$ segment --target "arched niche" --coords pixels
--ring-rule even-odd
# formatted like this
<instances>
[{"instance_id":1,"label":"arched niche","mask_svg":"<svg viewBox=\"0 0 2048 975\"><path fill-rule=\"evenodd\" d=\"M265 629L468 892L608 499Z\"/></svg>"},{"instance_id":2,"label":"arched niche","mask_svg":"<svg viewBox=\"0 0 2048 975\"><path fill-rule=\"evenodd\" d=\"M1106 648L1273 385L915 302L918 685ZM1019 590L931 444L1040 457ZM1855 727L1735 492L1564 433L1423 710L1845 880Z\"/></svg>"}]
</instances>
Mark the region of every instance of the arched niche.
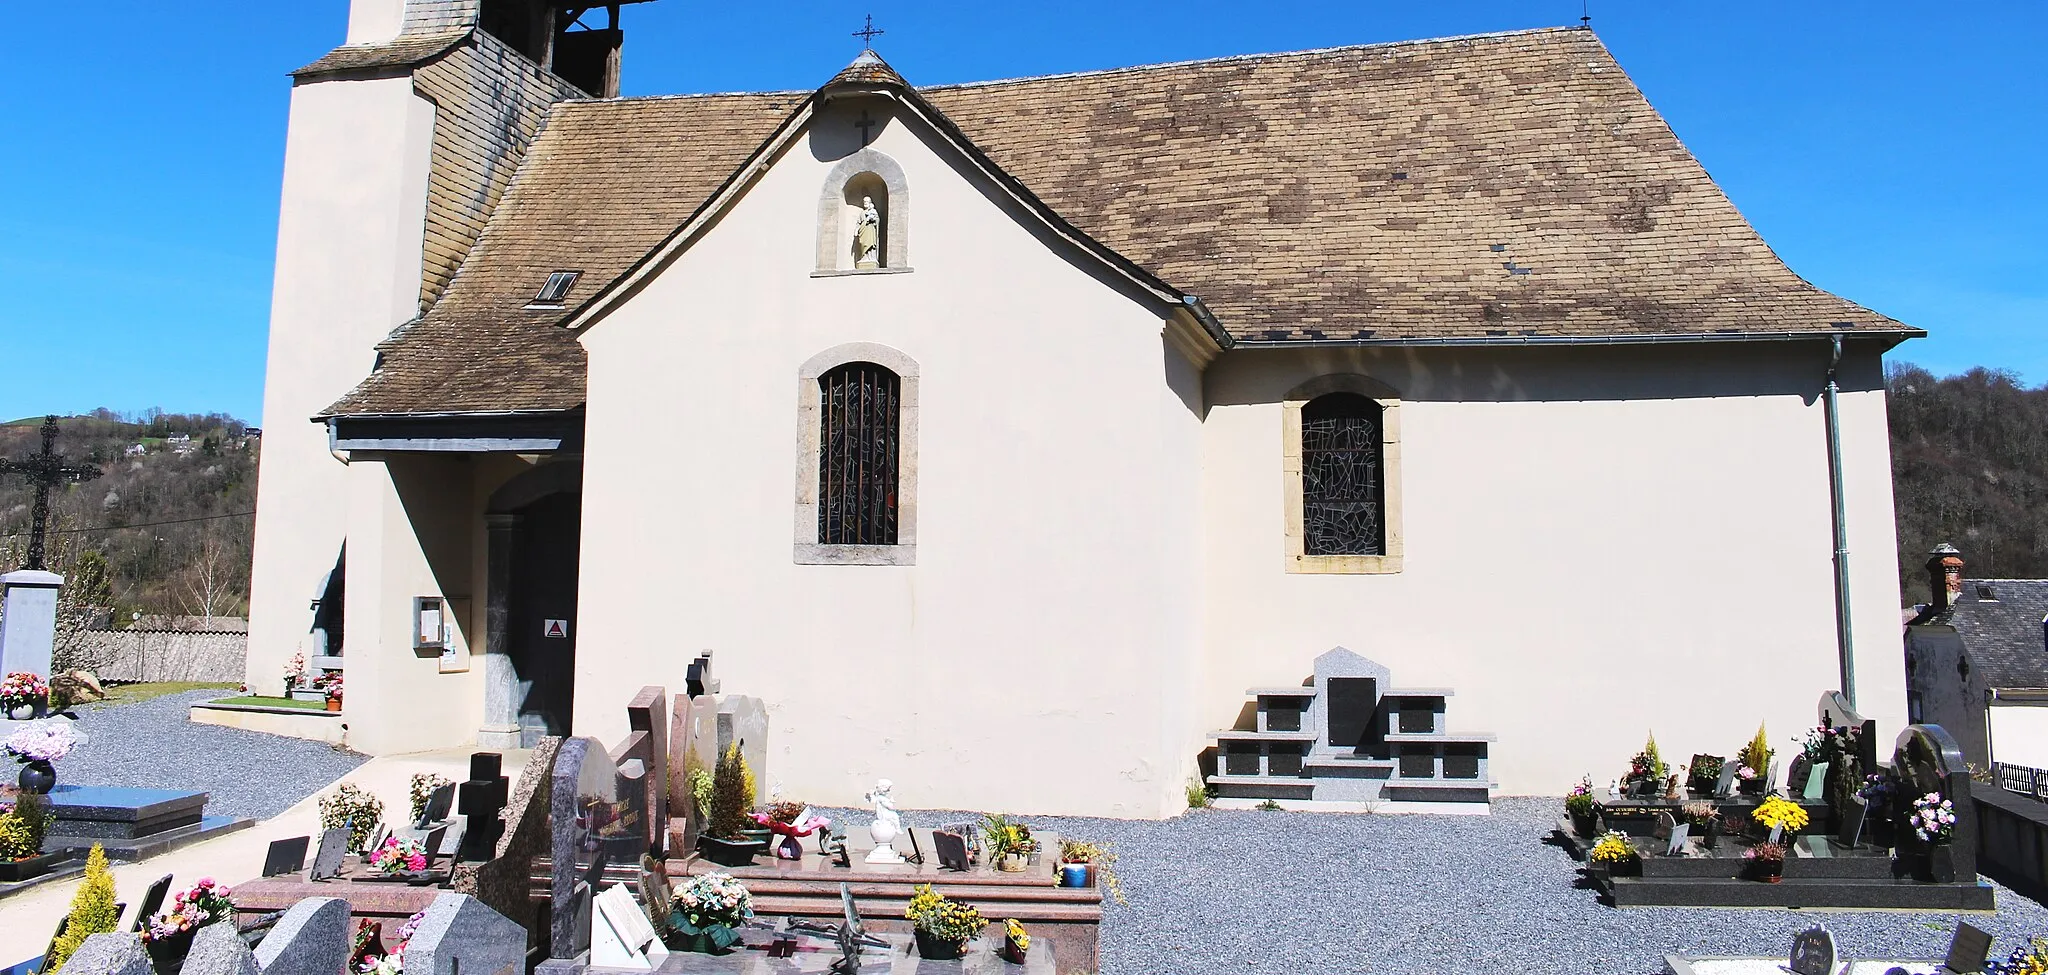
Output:
<instances>
[{"instance_id":1,"label":"arched niche","mask_svg":"<svg viewBox=\"0 0 2048 975\"><path fill-rule=\"evenodd\" d=\"M890 156L867 146L840 160L829 172L822 187L817 212L816 271L824 273L907 270L907 228L909 220L909 198L903 170ZM879 264L873 269L856 268L856 231L865 199L871 199L880 219Z\"/></svg>"}]
</instances>

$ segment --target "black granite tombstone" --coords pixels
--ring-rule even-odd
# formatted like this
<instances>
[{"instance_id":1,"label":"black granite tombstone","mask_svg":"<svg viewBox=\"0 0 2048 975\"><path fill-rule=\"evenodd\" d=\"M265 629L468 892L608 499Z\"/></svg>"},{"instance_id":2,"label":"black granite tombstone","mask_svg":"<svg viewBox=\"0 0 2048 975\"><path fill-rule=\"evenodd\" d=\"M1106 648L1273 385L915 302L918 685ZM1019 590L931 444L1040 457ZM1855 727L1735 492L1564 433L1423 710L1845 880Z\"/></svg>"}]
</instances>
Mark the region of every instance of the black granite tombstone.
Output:
<instances>
[{"instance_id":1,"label":"black granite tombstone","mask_svg":"<svg viewBox=\"0 0 2048 975\"><path fill-rule=\"evenodd\" d=\"M423 841L423 853L430 868L445 841L448 830L447 824L443 823L428 830Z\"/></svg>"},{"instance_id":2,"label":"black granite tombstone","mask_svg":"<svg viewBox=\"0 0 2048 975\"><path fill-rule=\"evenodd\" d=\"M966 841L960 834L947 830L937 830L932 833L939 868L964 872L970 869Z\"/></svg>"},{"instance_id":3,"label":"black granite tombstone","mask_svg":"<svg viewBox=\"0 0 2048 975\"><path fill-rule=\"evenodd\" d=\"M138 909L132 930L139 932L146 929L149 921L161 908L166 897L173 878L169 873L155 880L147 889Z\"/></svg>"},{"instance_id":4,"label":"black granite tombstone","mask_svg":"<svg viewBox=\"0 0 2048 975\"><path fill-rule=\"evenodd\" d=\"M273 841L269 846L261 875L265 878L295 873L304 868L305 858L311 839L308 835Z\"/></svg>"},{"instance_id":5,"label":"black granite tombstone","mask_svg":"<svg viewBox=\"0 0 2048 975\"><path fill-rule=\"evenodd\" d=\"M462 784L458 790L457 811L466 818L465 827L456 855L457 860L464 862L479 862L493 859L496 855L496 847L505 827L499 815L509 800L509 779L502 774L502 757L495 752L478 752L471 755L470 779Z\"/></svg>"},{"instance_id":6,"label":"black granite tombstone","mask_svg":"<svg viewBox=\"0 0 2048 975\"><path fill-rule=\"evenodd\" d=\"M1944 967L1947 971L1964 975L1984 972L1992 940L1990 934L1966 923L1959 922L1944 962Z\"/></svg>"},{"instance_id":7,"label":"black granite tombstone","mask_svg":"<svg viewBox=\"0 0 2048 975\"><path fill-rule=\"evenodd\" d=\"M1795 936L1786 968L1796 975L1834 975L1839 967L1839 959L1834 941L1830 932L1820 925L1813 925Z\"/></svg>"},{"instance_id":8,"label":"black granite tombstone","mask_svg":"<svg viewBox=\"0 0 2048 975\"><path fill-rule=\"evenodd\" d=\"M335 878L339 875L350 844L350 831L344 827L326 830L322 835L308 879L316 882Z\"/></svg>"},{"instance_id":9,"label":"black granite tombstone","mask_svg":"<svg viewBox=\"0 0 2048 975\"><path fill-rule=\"evenodd\" d=\"M1901 805L1909 807L1914 800L1935 792L1952 802L1955 818L1952 841L1946 845L1957 882L1974 883L1977 878L1977 811L1972 799L1969 768L1955 739L1941 726L1916 724L1903 729L1896 741L1891 772L1905 790ZM1910 831L1902 829L1900 833L1910 836Z\"/></svg>"},{"instance_id":10,"label":"black granite tombstone","mask_svg":"<svg viewBox=\"0 0 2048 975\"><path fill-rule=\"evenodd\" d=\"M692 700L714 690L711 667L712 653L707 651L702 653L688 665L685 677L685 692Z\"/></svg>"}]
</instances>

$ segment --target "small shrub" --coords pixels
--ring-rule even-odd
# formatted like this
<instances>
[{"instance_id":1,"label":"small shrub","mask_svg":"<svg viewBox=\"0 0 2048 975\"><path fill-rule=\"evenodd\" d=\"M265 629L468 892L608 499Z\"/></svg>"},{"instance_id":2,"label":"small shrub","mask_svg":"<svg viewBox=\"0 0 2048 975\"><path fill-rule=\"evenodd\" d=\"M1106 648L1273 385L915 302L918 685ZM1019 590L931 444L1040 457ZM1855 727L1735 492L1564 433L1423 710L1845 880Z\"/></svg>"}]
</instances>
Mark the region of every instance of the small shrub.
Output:
<instances>
[{"instance_id":1,"label":"small shrub","mask_svg":"<svg viewBox=\"0 0 2048 975\"><path fill-rule=\"evenodd\" d=\"M713 776L713 791L708 828L711 836L732 840L741 839L743 831L754 824L746 814L751 807L754 794L752 788L753 776L735 741L720 758Z\"/></svg>"},{"instance_id":2,"label":"small shrub","mask_svg":"<svg viewBox=\"0 0 2048 975\"><path fill-rule=\"evenodd\" d=\"M361 850L382 823L383 807L381 800L350 782L343 782L332 792L320 798L318 805L323 829L349 828L350 832L350 849Z\"/></svg>"},{"instance_id":3,"label":"small shrub","mask_svg":"<svg viewBox=\"0 0 2048 975\"><path fill-rule=\"evenodd\" d=\"M115 900L115 883L103 847L96 843L89 852L84 878L74 895L64 936L54 941L43 970L56 973L91 934L114 932L118 928L119 914Z\"/></svg>"},{"instance_id":4,"label":"small shrub","mask_svg":"<svg viewBox=\"0 0 2048 975\"><path fill-rule=\"evenodd\" d=\"M1186 786L1186 801L1190 809L1201 809L1210 807L1212 803L1212 798L1206 786L1197 779L1191 779Z\"/></svg>"},{"instance_id":5,"label":"small shrub","mask_svg":"<svg viewBox=\"0 0 2048 975\"><path fill-rule=\"evenodd\" d=\"M1260 810L1273 811L1277 811L1283 808L1278 802L1273 799L1269 798L1258 804L1256 808Z\"/></svg>"},{"instance_id":6,"label":"small shrub","mask_svg":"<svg viewBox=\"0 0 2048 975\"><path fill-rule=\"evenodd\" d=\"M700 767L694 766L688 769L687 775L691 796L698 817L708 819L711 813L714 790L714 779L712 773Z\"/></svg>"}]
</instances>

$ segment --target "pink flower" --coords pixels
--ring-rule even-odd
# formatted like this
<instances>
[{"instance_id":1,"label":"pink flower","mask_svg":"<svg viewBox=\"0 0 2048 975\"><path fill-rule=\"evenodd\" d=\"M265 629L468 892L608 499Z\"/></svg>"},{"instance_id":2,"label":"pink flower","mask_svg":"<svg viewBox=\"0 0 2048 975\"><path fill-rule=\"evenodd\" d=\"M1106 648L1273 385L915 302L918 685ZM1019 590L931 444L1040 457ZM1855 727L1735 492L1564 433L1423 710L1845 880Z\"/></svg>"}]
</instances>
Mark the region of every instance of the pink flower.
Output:
<instances>
[{"instance_id":1,"label":"pink flower","mask_svg":"<svg viewBox=\"0 0 2048 975\"><path fill-rule=\"evenodd\" d=\"M407 869L417 872L425 870L427 866L426 857L422 854L415 854L407 860Z\"/></svg>"}]
</instances>

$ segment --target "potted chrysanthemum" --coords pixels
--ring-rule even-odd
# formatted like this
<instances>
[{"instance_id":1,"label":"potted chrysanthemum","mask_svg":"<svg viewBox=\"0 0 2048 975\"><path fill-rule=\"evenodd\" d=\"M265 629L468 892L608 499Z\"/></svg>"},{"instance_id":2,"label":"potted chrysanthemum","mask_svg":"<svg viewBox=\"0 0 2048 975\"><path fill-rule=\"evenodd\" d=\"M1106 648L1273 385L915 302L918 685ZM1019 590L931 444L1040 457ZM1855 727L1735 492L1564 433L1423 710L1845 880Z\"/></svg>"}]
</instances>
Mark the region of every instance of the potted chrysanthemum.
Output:
<instances>
[{"instance_id":1,"label":"potted chrysanthemum","mask_svg":"<svg viewBox=\"0 0 2048 975\"><path fill-rule=\"evenodd\" d=\"M936 892L930 884L919 884L916 889L904 916L911 922L919 955L927 959L957 959L964 955L969 941L983 930L986 923L976 908L952 900Z\"/></svg>"},{"instance_id":2,"label":"potted chrysanthemum","mask_svg":"<svg viewBox=\"0 0 2048 975\"><path fill-rule=\"evenodd\" d=\"M673 891L670 923L679 940L673 947L686 951L710 954L727 954L739 940L736 928L753 916L751 895L738 879L723 873L711 873L691 877Z\"/></svg>"},{"instance_id":3,"label":"potted chrysanthemum","mask_svg":"<svg viewBox=\"0 0 2048 975\"><path fill-rule=\"evenodd\" d=\"M1641 863L1640 855L1627 835L1618 831L1609 831L1595 843L1589 855L1594 863L1607 869L1610 875L1618 877L1640 875Z\"/></svg>"}]
</instances>

